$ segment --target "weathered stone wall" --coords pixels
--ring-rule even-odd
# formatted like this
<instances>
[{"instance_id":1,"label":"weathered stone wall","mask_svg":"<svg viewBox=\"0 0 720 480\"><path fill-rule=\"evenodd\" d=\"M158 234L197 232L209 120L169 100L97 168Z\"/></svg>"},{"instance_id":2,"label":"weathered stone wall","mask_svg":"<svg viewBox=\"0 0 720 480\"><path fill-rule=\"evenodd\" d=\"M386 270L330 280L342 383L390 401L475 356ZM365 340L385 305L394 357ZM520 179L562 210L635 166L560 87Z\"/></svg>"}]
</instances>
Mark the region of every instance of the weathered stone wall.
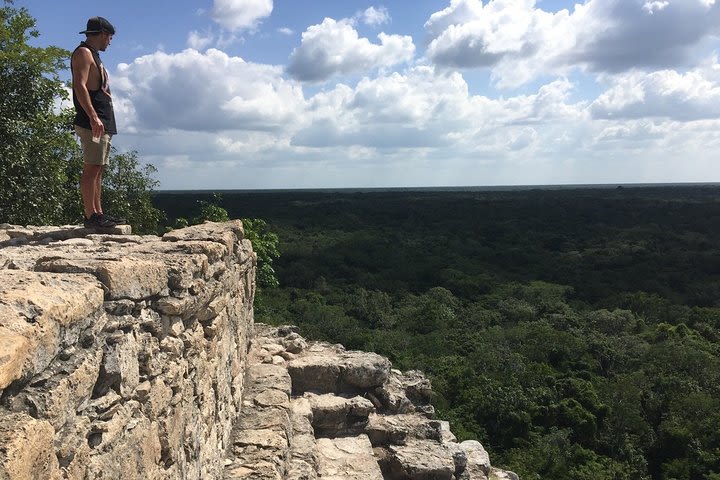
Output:
<instances>
[{"instance_id":1,"label":"weathered stone wall","mask_svg":"<svg viewBox=\"0 0 720 480\"><path fill-rule=\"evenodd\" d=\"M99 234L77 227L23 228L0 224L0 479L44 479L161 478L205 479L222 478L225 454L242 399L248 349L253 327L256 257L239 221L216 224L211 223L177 230L160 237L129 235L121 228L109 234Z\"/></svg>"},{"instance_id":2,"label":"weathered stone wall","mask_svg":"<svg viewBox=\"0 0 720 480\"><path fill-rule=\"evenodd\" d=\"M398 372L385 357L372 353L346 351L342 346L305 341L295 327L254 326L252 305L255 291L256 257L239 221L199 225L171 232L162 237L130 235L125 226L101 235L79 227L16 227L0 224L0 480L89 479L366 480L518 480L515 474L493 467L483 446L475 441L457 442L448 423L434 419L430 383L421 372Z\"/></svg>"}]
</instances>

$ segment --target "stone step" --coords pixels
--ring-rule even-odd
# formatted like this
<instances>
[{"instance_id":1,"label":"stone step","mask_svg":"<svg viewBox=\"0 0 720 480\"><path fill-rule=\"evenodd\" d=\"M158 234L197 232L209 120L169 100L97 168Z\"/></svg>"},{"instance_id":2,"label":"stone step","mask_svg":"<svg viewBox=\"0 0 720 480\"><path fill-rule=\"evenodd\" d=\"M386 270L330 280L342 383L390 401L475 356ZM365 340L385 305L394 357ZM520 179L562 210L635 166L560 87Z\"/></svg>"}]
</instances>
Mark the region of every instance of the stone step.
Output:
<instances>
[{"instance_id":1,"label":"stone step","mask_svg":"<svg viewBox=\"0 0 720 480\"><path fill-rule=\"evenodd\" d=\"M284 479L289 459L292 430L289 413L290 409L290 379L286 369L280 366L271 364L250 364L248 368L241 412L234 426L230 456L226 462L224 477L227 480L245 479L262 480Z\"/></svg>"},{"instance_id":2,"label":"stone step","mask_svg":"<svg viewBox=\"0 0 720 480\"><path fill-rule=\"evenodd\" d=\"M300 395L306 392L321 393L347 393L354 392L363 393L382 386L388 380L391 365L388 359L374 353L354 351L347 351L333 346L321 345L314 345L303 355L288 362L288 371L292 380L292 395Z\"/></svg>"},{"instance_id":3,"label":"stone step","mask_svg":"<svg viewBox=\"0 0 720 480\"><path fill-rule=\"evenodd\" d=\"M402 372L391 369L388 359L372 353L345 351L341 346L318 343L309 344L291 327L274 328L255 324L256 334L250 354L241 415L234 428L232 446L225 471L225 479L292 480L340 479L415 480L518 480L513 473L492 468L486 451L478 441L457 442L448 422L432 418L430 382L419 372Z\"/></svg>"},{"instance_id":4,"label":"stone step","mask_svg":"<svg viewBox=\"0 0 720 480\"><path fill-rule=\"evenodd\" d=\"M316 449L317 467L318 476L324 480L383 480L383 475L373 452L369 438L364 434L356 436L332 438L321 438L317 439Z\"/></svg>"}]
</instances>

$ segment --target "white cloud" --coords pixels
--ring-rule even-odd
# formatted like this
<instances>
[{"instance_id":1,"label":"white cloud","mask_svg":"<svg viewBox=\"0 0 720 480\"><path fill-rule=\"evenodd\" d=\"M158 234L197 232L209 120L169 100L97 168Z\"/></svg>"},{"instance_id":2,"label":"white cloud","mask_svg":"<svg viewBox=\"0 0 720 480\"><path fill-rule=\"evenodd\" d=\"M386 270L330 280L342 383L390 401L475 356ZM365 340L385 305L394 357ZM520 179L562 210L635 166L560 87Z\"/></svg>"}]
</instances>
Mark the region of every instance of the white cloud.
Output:
<instances>
[{"instance_id":1,"label":"white cloud","mask_svg":"<svg viewBox=\"0 0 720 480\"><path fill-rule=\"evenodd\" d=\"M203 53L189 49L176 54L156 53L137 58L132 64L120 64L113 80L113 87L119 102L126 101L130 103L128 110L133 112L132 126L143 129L158 130L176 129L192 131L222 131L226 130L263 131L276 131L296 123L304 105L302 89L296 83L282 79L282 70L278 67L249 63L238 57L231 57L215 48Z\"/></svg>"},{"instance_id":2,"label":"white cloud","mask_svg":"<svg viewBox=\"0 0 720 480\"><path fill-rule=\"evenodd\" d=\"M609 79L614 85L595 100L592 105L593 116L597 118L636 118L663 117L679 121L689 121L720 118L720 83L717 78L707 78L702 68L682 74L672 70L659 71L648 74L637 72L618 75ZM711 68L711 72L717 70Z\"/></svg>"},{"instance_id":3,"label":"white cloud","mask_svg":"<svg viewBox=\"0 0 720 480\"><path fill-rule=\"evenodd\" d=\"M658 1L654 0L589 0L582 4L576 4L573 11L563 10L553 13L546 12L536 6L536 0L494 0L484 4L479 0L452 0L449 7L432 15L425 25L429 38L427 55L436 64L456 68L490 67L497 85L501 87L519 86L545 74L566 74L574 68L598 72L621 72L636 68L651 70L682 67L696 61L694 47L720 33L720 6L709 0Z\"/></svg>"},{"instance_id":4,"label":"white cloud","mask_svg":"<svg viewBox=\"0 0 720 480\"><path fill-rule=\"evenodd\" d=\"M336 21L330 18L325 18L322 24L310 26L302 35L301 45L292 52L287 70L297 80L315 82L324 81L337 74L351 74L365 71L380 67L388 67L403 62L409 61L414 57L415 47L410 36L389 35L382 33L378 34L379 44L373 44L366 37L361 39L349 20Z\"/></svg>"},{"instance_id":5,"label":"white cloud","mask_svg":"<svg viewBox=\"0 0 720 480\"><path fill-rule=\"evenodd\" d=\"M371 26L375 26L384 24L390 22L390 16L387 8L381 6L377 8L371 6L365 10L365 11L358 15L361 21L366 24Z\"/></svg>"},{"instance_id":6,"label":"white cloud","mask_svg":"<svg viewBox=\"0 0 720 480\"><path fill-rule=\"evenodd\" d=\"M559 126L577 123L586 118L585 103L571 104L567 100L572 87L567 80L553 82L543 87L534 95L495 100L482 96L469 96L468 85L458 72L438 72L433 67L419 66L410 69L404 74L396 73L361 80L355 88L341 85L328 92L322 92L309 99L307 117L312 121L293 137L293 144L318 148L333 146L357 146L380 149L385 151L397 149L446 149L453 151L475 152L479 150L518 150L537 143L539 137L533 124L544 122L556 124L544 132L550 132Z\"/></svg>"},{"instance_id":7,"label":"white cloud","mask_svg":"<svg viewBox=\"0 0 720 480\"><path fill-rule=\"evenodd\" d=\"M661 11L669 5L669 0L651 0L653 1L647 0L642 8L650 14L652 14L657 11Z\"/></svg>"},{"instance_id":8,"label":"white cloud","mask_svg":"<svg viewBox=\"0 0 720 480\"><path fill-rule=\"evenodd\" d=\"M191 31L188 36L187 45L191 48L197 50L203 50L210 46L214 40L214 35L209 32L203 35L199 32L195 31Z\"/></svg>"},{"instance_id":9,"label":"white cloud","mask_svg":"<svg viewBox=\"0 0 720 480\"><path fill-rule=\"evenodd\" d=\"M213 8L209 11L212 19L223 27L231 31L256 28L260 21L271 15L273 8L273 0L214 0Z\"/></svg>"},{"instance_id":10,"label":"white cloud","mask_svg":"<svg viewBox=\"0 0 720 480\"><path fill-rule=\"evenodd\" d=\"M283 27L276 30L280 33L284 35L293 35L295 31L290 28L286 27Z\"/></svg>"}]
</instances>

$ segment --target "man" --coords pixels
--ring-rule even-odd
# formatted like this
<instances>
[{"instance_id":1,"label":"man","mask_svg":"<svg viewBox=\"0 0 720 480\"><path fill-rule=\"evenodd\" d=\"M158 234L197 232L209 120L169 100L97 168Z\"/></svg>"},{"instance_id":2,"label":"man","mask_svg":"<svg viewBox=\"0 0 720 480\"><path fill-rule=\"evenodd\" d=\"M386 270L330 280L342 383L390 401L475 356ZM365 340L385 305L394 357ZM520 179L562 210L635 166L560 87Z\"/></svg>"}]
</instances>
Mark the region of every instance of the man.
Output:
<instances>
[{"instance_id":1,"label":"man","mask_svg":"<svg viewBox=\"0 0 720 480\"><path fill-rule=\"evenodd\" d=\"M101 202L102 177L104 166L108 164L111 142L111 136L117 133L113 108L107 73L99 57L99 51L105 51L110 44L115 31L111 23L103 17L93 17L88 20L86 30L79 33L86 35L86 39L74 51L71 58L71 65L73 84L73 101L76 112L74 124L83 151L84 165L80 185L85 219L84 223L87 228L100 227L104 228L113 227L125 220L103 213Z\"/></svg>"}]
</instances>

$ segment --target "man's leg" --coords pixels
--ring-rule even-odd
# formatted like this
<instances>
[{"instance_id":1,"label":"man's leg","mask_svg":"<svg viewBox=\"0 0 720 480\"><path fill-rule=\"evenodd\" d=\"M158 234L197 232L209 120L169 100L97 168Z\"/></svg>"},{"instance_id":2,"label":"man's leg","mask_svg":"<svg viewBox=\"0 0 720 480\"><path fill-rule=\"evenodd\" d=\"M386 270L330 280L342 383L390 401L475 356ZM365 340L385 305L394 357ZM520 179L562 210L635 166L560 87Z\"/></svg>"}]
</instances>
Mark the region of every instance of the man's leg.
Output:
<instances>
[{"instance_id":1,"label":"man's leg","mask_svg":"<svg viewBox=\"0 0 720 480\"><path fill-rule=\"evenodd\" d=\"M93 207L95 212L99 213L103 213L101 201L102 187L102 179L104 168L103 164L99 169L95 182L94 194L93 201Z\"/></svg>"},{"instance_id":2,"label":"man's leg","mask_svg":"<svg viewBox=\"0 0 720 480\"><path fill-rule=\"evenodd\" d=\"M83 204L85 218L89 218L94 213L100 213L101 209L97 208L100 202L99 183L101 182L103 165L94 165L85 163L83 169L83 173L80 182L80 186Z\"/></svg>"}]
</instances>

